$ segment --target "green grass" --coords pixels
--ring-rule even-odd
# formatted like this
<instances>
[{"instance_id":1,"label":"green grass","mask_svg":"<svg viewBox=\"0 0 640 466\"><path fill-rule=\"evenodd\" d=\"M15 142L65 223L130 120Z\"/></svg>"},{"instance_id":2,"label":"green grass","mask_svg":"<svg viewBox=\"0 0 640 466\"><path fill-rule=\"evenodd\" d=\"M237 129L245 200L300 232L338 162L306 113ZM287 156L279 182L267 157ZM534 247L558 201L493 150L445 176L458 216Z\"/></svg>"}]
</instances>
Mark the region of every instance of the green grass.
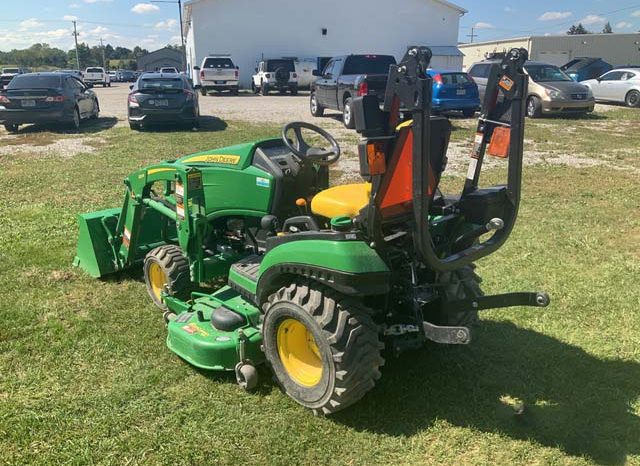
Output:
<instances>
[{"instance_id":1,"label":"green grass","mask_svg":"<svg viewBox=\"0 0 640 466\"><path fill-rule=\"evenodd\" d=\"M277 128L211 120L203 132L132 133L120 126L94 133L104 140L93 151L69 157L33 157L26 153L0 156L0 245L0 464L317 464L338 465L407 464L640 464L640 250L640 189L637 172L604 166L578 169L546 166L527 167L520 219L505 248L478 264L486 292L546 289L553 298L547 309L514 309L486 312L470 346L460 347L429 346L396 359L389 358L377 387L354 407L331 418L314 417L278 391L263 368L257 393L241 393L231 375L201 372L183 362L165 347L165 331L161 316L149 301L139 270L100 282L71 267L76 246L75 214L120 204L122 178L140 166L196 151L280 133ZM561 121L543 120L529 125L527 138L547 137L558 151L590 147L581 137L566 140ZM613 137L597 142L608 148L620 143ZM630 154L625 163L638 168L638 154ZM527 409L517 416L513 407L523 402ZM626 121L627 111L606 115ZM67 137L48 133L41 138ZM471 127L455 133L470 135Z\"/></svg>"}]
</instances>

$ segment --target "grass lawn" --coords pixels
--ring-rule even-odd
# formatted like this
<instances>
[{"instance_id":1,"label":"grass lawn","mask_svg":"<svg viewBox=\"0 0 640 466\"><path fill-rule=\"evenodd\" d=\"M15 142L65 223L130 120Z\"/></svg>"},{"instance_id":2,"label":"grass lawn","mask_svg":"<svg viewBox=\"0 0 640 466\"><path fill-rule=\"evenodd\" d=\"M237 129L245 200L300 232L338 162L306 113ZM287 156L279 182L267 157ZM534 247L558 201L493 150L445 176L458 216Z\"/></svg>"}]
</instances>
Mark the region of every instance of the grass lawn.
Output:
<instances>
[{"instance_id":1,"label":"grass lawn","mask_svg":"<svg viewBox=\"0 0 640 466\"><path fill-rule=\"evenodd\" d=\"M486 311L470 345L462 347L429 346L387 361L379 384L357 405L331 418L314 417L280 392L263 368L258 391L243 394L230 374L199 372L165 348L165 327L146 293L139 270L104 281L94 280L71 266L75 250L77 213L120 205L123 177L141 166L187 153L280 133L279 128L211 120L201 132L132 133L122 126L86 129L80 153L41 149L79 136L26 132L18 142L1 133L0 146L25 149L0 152L0 264L0 464L257 464L261 465L486 464L640 464L640 154L640 113L622 109L583 120L528 120L527 151L599 161L602 165L575 167L546 163L525 168L522 210L515 231L504 249L477 264L485 292L545 290L553 297L549 308ZM472 136L472 125L457 123L454 140ZM514 414L523 403L524 414ZM487 173L495 179L498 168Z\"/></svg>"}]
</instances>

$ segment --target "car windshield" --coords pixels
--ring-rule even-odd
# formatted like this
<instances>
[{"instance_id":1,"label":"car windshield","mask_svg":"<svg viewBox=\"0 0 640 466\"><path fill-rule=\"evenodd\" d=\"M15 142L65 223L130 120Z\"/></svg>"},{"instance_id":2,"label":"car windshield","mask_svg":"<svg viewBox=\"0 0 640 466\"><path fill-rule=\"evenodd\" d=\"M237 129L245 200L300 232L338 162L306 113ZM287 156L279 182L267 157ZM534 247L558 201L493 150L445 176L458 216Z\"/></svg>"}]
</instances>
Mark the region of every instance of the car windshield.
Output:
<instances>
[{"instance_id":1,"label":"car windshield","mask_svg":"<svg viewBox=\"0 0 640 466\"><path fill-rule=\"evenodd\" d=\"M47 89L52 88L57 89L62 87L61 83L62 75L18 75L12 79L8 87L9 90L16 89Z\"/></svg>"},{"instance_id":2,"label":"car windshield","mask_svg":"<svg viewBox=\"0 0 640 466\"><path fill-rule=\"evenodd\" d=\"M104 71L100 68L87 68L86 72L89 73L101 73Z\"/></svg>"},{"instance_id":3,"label":"car windshield","mask_svg":"<svg viewBox=\"0 0 640 466\"><path fill-rule=\"evenodd\" d=\"M223 68L230 69L235 67L231 59L227 58L206 58L203 68Z\"/></svg>"},{"instance_id":4,"label":"car windshield","mask_svg":"<svg viewBox=\"0 0 640 466\"><path fill-rule=\"evenodd\" d=\"M525 68L528 74L534 82L548 82L569 81L573 81L570 77L556 66L552 65L526 65Z\"/></svg>"},{"instance_id":5,"label":"car windshield","mask_svg":"<svg viewBox=\"0 0 640 466\"><path fill-rule=\"evenodd\" d=\"M368 74L388 74L390 65L396 64L394 56L378 55L355 55L347 58L344 68L343 74L347 75Z\"/></svg>"},{"instance_id":6,"label":"car windshield","mask_svg":"<svg viewBox=\"0 0 640 466\"><path fill-rule=\"evenodd\" d=\"M173 79L159 78L143 78L140 82L139 89L144 91L151 90L182 90L184 86L182 80L177 78Z\"/></svg>"},{"instance_id":7,"label":"car windshield","mask_svg":"<svg viewBox=\"0 0 640 466\"><path fill-rule=\"evenodd\" d=\"M4 68L2 71L2 73L9 74L15 74L20 72L19 68Z\"/></svg>"},{"instance_id":8,"label":"car windshield","mask_svg":"<svg viewBox=\"0 0 640 466\"><path fill-rule=\"evenodd\" d=\"M283 68L289 72L295 72L294 64L292 60L270 60L267 62L266 71L269 72L276 72L279 68Z\"/></svg>"}]
</instances>

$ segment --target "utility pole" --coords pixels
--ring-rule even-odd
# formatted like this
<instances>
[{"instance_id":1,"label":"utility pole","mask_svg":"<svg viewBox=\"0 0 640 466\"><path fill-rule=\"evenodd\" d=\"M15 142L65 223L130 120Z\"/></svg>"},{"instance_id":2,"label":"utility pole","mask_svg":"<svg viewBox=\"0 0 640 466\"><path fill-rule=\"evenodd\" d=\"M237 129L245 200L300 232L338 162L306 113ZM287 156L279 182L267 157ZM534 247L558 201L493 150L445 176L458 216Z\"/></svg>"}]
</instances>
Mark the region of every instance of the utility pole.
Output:
<instances>
[{"instance_id":1,"label":"utility pole","mask_svg":"<svg viewBox=\"0 0 640 466\"><path fill-rule=\"evenodd\" d=\"M75 44L76 61L77 63L78 71L80 71L79 53L78 50L78 42L77 37L78 39L78 34L76 24L76 19L71 22L73 23L74 31L72 35L74 36Z\"/></svg>"},{"instance_id":2,"label":"utility pole","mask_svg":"<svg viewBox=\"0 0 640 466\"><path fill-rule=\"evenodd\" d=\"M102 64L104 69L107 70L105 58L105 51L102 38L100 38L100 42L102 54Z\"/></svg>"},{"instance_id":3,"label":"utility pole","mask_svg":"<svg viewBox=\"0 0 640 466\"><path fill-rule=\"evenodd\" d=\"M471 27L471 33L466 36L469 37L470 37L470 42L472 43L474 42L474 38L478 36L477 34L474 34L474 27Z\"/></svg>"},{"instance_id":4,"label":"utility pole","mask_svg":"<svg viewBox=\"0 0 640 466\"><path fill-rule=\"evenodd\" d=\"M181 39L182 51L181 57L182 63L182 69L186 72L186 56L186 51L184 35L183 27L182 8L182 0L150 0L151 3L170 3L177 4L179 8L180 35Z\"/></svg>"}]
</instances>

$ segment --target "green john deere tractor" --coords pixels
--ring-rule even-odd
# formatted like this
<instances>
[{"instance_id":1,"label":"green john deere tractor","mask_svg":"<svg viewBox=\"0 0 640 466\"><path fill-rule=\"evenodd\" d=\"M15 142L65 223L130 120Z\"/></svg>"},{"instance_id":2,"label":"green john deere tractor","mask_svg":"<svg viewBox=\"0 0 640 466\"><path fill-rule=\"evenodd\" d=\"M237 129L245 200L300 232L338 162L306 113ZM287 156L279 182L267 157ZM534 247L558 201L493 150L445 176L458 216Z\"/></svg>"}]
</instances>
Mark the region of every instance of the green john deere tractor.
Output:
<instances>
[{"instance_id":1,"label":"green john deere tractor","mask_svg":"<svg viewBox=\"0 0 640 466\"><path fill-rule=\"evenodd\" d=\"M163 310L168 329L167 346L186 361L202 369L234 371L241 387L251 389L257 382L256 364L268 363L283 390L297 402L320 414L334 413L358 401L374 386L384 362L382 352L395 355L429 341L450 344L470 343L470 326L476 322L479 310L511 306L547 306L547 294L526 292L484 296L472 262L496 251L506 241L515 223L521 192L522 150L527 79L521 68L528 55L525 49L514 49L492 69L463 190L459 195L444 195L437 186L445 166L451 125L446 118L430 115L432 80L426 72L432 54L427 47L411 47L400 64L391 67L382 107L375 96L363 96L352 102L357 131L362 135L359 150L362 183L329 187L328 167L340 158L340 146L329 133L310 124L297 122L286 125L280 137L195 154L142 169L126 177L123 207L81 215L76 263L94 277L102 277L142 264L147 289L154 303ZM479 178L485 154L504 158L509 170L504 186L479 187ZM310 146L309 130L326 141L325 147ZM201 294L199 286L209 286L218 291Z\"/></svg>"}]
</instances>

